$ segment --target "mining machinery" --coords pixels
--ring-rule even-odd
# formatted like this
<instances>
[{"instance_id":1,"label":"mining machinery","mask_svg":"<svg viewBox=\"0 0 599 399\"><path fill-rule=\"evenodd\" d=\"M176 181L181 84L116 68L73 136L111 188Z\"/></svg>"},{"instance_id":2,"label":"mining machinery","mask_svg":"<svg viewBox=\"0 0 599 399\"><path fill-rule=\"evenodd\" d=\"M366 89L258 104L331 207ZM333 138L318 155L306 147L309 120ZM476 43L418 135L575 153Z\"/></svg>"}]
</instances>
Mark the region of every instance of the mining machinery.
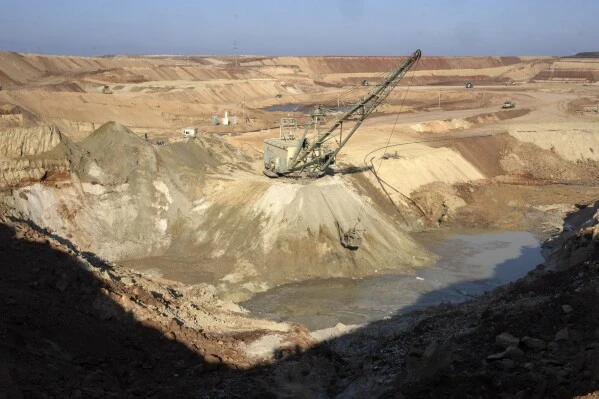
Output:
<instances>
[{"instance_id":1,"label":"mining machinery","mask_svg":"<svg viewBox=\"0 0 599 399\"><path fill-rule=\"evenodd\" d=\"M299 178L306 177L317 178L323 176L331 165L335 163L336 156L363 122L387 97L408 71L421 58L421 50L416 50L413 54L386 75L378 83L368 82L368 92L358 100L355 104L343 109L340 116L330 123L326 123L326 116L331 114L333 110L329 110L320 105L315 107L301 137L289 133L289 124L293 125L292 121L286 120L286 126L282 124L280 138L265 139L264 162L264 174L270 177L286 177Z\"/></svg>"}]
</instances>

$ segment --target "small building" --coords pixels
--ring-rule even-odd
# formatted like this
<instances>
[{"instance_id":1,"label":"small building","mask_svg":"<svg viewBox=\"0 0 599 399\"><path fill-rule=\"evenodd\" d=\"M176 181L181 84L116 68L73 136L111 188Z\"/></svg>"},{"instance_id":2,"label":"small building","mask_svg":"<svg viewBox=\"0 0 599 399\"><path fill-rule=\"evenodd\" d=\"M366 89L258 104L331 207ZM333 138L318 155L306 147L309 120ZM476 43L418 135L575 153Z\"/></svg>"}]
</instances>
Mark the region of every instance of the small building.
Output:
<instances>
[{"instance_id":1,"label":"small building","mask_svg":"<svg viewBox=\"0 0 599 399\"><path fill-rule=\"evenodd\" d=\"M223 118L222 119L222 125L226 126L229 125L229 116L228 111L225 111L225 114Z\"/></svg>"},{"instance_id":2,"label":"small building","mask_svg":"<svg viewBox=\"0 0 599 399\"><path fill-rule=\"evenodd\" d=\"M183 129L183 136L186 137L196 137L196 136L198 132L198 128L194 127L187 127Z\"/></svg>"}]
</instances>

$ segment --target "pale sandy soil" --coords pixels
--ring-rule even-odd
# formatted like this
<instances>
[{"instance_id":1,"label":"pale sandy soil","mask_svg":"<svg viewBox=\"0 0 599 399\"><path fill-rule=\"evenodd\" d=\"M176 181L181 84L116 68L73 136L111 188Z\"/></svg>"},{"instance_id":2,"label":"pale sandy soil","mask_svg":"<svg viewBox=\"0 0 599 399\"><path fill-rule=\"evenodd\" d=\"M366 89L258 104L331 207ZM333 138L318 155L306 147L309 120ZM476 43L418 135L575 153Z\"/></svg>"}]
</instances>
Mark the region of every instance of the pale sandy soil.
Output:
<instances>
[{"instance_id":1,"label":"pale sandy soil","mask_svg":"<svg viewBox=\"0 0 599 399\"><path fill-rule=\"evenodd\" d=\"M598 113L578 111L598 105L599 85L582 83L580 76L595 77L596 65L550 58L513 57L425 58L417 72L391 95L385 105L365 123L339 155L335 175L316 181L270 180L260 173L263 139L278 136L278 120L289 112L268 113L262 108L273 105L342 105L351 100L347 90L396 64L398 57L316 57L246 58L234 69L230 59L165 57L105 58L57 57L0 53L0 190L5 242L0 250L13 260L9 270L22 280L1 281L12 296L1 304L6 309L16 305L6 330L10 349L20 348L31 319L25 316L39 302L51 308L53 295L62 292L58 327L69 325L71 309L79 324L91 318L147 324L171 342L179 339L198 366L184 376L191 381L201 375L202 386L216 391L231 377L222 389L223 397L283 387L284 396L314 396L326 392L347 397L399 388L404 382L419 383L390 363L417 375L427 366L424 351L432 342L414 330L430 313L380 324L302 355L307 347L316 345L303 328L248 319L230 300L239 300L278 284L310 278L359 277L384 272L408 271L429 264L434 258L410 237L410 232L428 229L462 227L531 231L543 238L562 232L565 246L556 255L568 260L571 253L591 261L595 230L572 236L563 221L568 214L597 200L599 171ZM17 390L29 381L53 380L52 393L77 397L125 391L99 379L133 381L136 375L108 372L101 354L86 358L75 349L76 360L64 354L68 334L54 346L43 342L43 335L59 328L33 325L40 351L77 374L77 387L64 388L37 362L38 379L23 371L28 364L0 366L0 381L16 381ZM466 334L461 323L489 311L500 326L476 331L463 347L476 354L482 337L486 354L500 328L524 328L517 322L503 321L501 292L462 308L451 308L453 322L443 330L442 311L430 310L435 338L446 339L448 334ZM534 282L530 286L504 292L512 299L533 293L556 325L543 325L542 338L551 342L560 322L560 309L541 298L545 285L553 289L556 281ZM140 274L112 263L123 260L134 266L185 258L179 264L192 265L199 273L188 281L167 269ZM357 252L340 247L338 223L344 228L358 219L364 231L364 244ZM238 117L238 126L212 126L211 118L227 111ZM127 356L152 356L138 341L123 343ZM186 126L199 126L200 138L182 140L180 130ZM586 346L592 348L595 331L577 327ZM550 355L567 365L567 346L560 346ZM182 386L165 373L165 395ZM162 365L154 357L135 366L144 371ZM463 355L463 363L480 369L481 359ZM252 368L260 376L257 380L231 370ZM80 292L65 289L78 279L87 281ZM597 378L591 359L578 368ZM24 260L20 246L43 256ZM61 275L44 258L58 256ZM542 355L529 355L535 365L546 368ZM506 99L517 102L514 110L500 109ZM122 327L114 340L136 334ZM174 355L167 366L184 372ZM570 340L577 353L585 350L579 340ZM562 287L565 294L582 308L575 294ZM382 160L383 152L396 153L398 158ZM83 265L89 276L69 270ZM347 368L349 380L333 376ZM379 368L369 367L382 359L391 362ZM109 85L114 94L101 94L103 84ZM517 303L512 310L521 312L529 305ZM307 371L294 369L294 356ZM77 304L79 296L85 299L81 315ZM473 90L462 87L467 80L475 83ZM141 371L145 381L151 381L151 372ZM375 356L370 348L390 351ZM574 392L589 393L591 384ZM184 383L184 392L198 393ZM365 88L358 88L351 95L357 97ZM524 388L527 376L517 381ZM301 124L307 118L296 112ZM78 389L93 386L94 392ZM84 331L93 336L95 327Z\"/></svg>"}]
</instances>

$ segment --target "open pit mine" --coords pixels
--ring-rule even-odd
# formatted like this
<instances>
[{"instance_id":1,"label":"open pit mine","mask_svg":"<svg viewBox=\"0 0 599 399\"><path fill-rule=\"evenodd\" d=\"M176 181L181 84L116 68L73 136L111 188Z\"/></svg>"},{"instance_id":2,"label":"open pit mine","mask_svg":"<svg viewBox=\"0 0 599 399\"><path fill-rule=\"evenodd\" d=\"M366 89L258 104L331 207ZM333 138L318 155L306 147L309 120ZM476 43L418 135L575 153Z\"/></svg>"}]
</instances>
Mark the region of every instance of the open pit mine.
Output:
<instances>
[{"instance_id":1,"label":"open pit mine","mask_svg":"<svg viewBox=\"0 0 599 399\"><path fill-rule=\"evenodd\" d=\"M93 58L0 52L0 398L120 398L153 397L223 398L598 397L599 381L599 58L573 57L434 57L416 51L410 55L391 57L230 57L122 56Z\"/></svg>"}]
</instances>

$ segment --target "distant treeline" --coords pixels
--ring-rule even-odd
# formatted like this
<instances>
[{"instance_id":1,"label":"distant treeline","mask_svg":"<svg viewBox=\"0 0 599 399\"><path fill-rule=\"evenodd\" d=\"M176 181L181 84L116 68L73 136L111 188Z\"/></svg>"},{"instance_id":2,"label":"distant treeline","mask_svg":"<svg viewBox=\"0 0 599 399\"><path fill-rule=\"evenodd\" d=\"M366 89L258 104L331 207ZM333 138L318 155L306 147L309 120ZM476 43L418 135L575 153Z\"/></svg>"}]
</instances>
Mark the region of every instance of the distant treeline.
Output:
<instances>
[{"instance_id":1,"label":"distant treeline","mask_svg":"<svg viewBox=\"0 0 599 399\"><path fill-rule=\"evenodd\" d=\"M599 58L599 52L581 52L574 55L563 57L564 58Z\"/></svg>"}]
</instances>

